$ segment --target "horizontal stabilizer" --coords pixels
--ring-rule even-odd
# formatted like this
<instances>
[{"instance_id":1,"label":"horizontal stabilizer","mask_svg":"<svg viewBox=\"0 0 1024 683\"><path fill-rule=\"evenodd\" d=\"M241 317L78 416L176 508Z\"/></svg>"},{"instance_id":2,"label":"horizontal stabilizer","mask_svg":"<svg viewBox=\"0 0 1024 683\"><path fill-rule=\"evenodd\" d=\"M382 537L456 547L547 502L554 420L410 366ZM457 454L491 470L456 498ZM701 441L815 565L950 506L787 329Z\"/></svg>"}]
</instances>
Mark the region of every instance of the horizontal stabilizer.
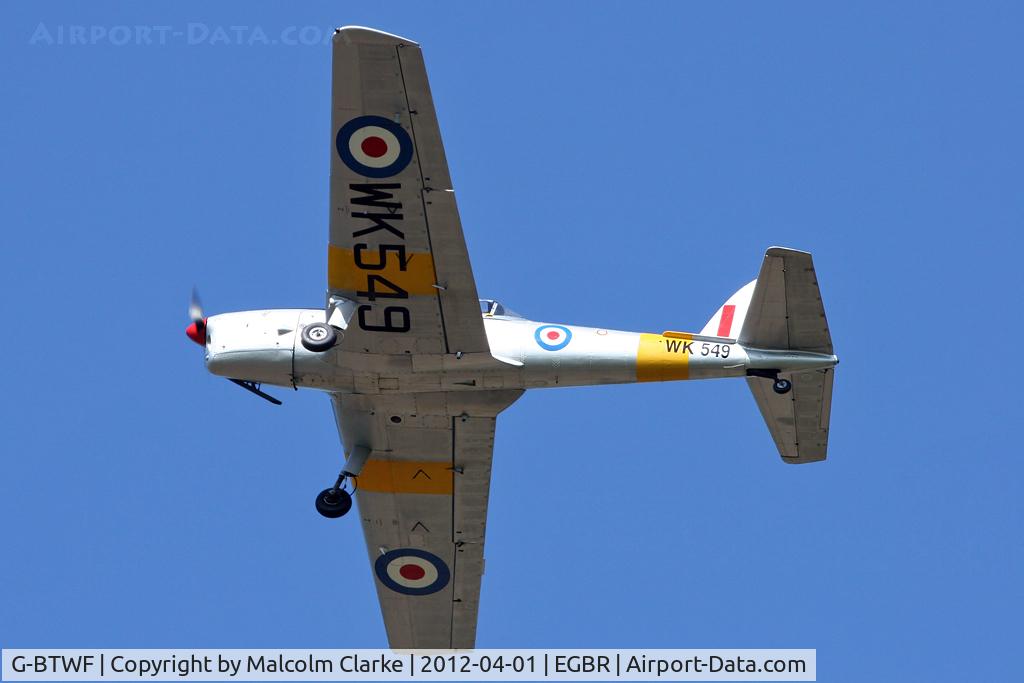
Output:
<instances>
[{"instance_id":1,"label":"horizontal stabilizer","mask_svg":"<svg viewBox=\"0 0 1024 683\"><path fill-rule=\"evenodd\" d=\"M747 381L778 450L784 461L792 463L816 462L826 459L833 383L835 357L831 358L833 367L796 371L792 365L786 368L785 351L833 355L833 347L811 255L805 252L772 246L767 250L738 339L743 346L751 350L760 349L766 354L779 351L780 365L775 370L779 378L793 383L789 392L776 393L774 378L767 374L748 376ZM761 373L770 373L771 369L762 369Z\"/></svg>"},{"instance_id":2,"label":"horizontal stabilizer","mask_svg":"<svg viewBox=\"0 0 1024 683\"><path fill-rule=\"evenodd\" d=\"M825 460L827 451L834 369L830 369L784 374L780 377L792 380L792 388L788 393L780 395L773 390L773 379L760 377L747 377L748 384L780 454L786 463L804 463Z\"/></svg>"},{"instance_id":3,"label":"horizontal stabilizer","mask_svg":"<svg viewBox=\"0 0 1024 683\"><path fill-rule=\"evenodd\" d=\"M752 296L738 341L745 346L764 349L805 351L832 354L833 348L811 255L805 252L779 247L772 247L767 250Z\"/></svg>"}]
</instances>

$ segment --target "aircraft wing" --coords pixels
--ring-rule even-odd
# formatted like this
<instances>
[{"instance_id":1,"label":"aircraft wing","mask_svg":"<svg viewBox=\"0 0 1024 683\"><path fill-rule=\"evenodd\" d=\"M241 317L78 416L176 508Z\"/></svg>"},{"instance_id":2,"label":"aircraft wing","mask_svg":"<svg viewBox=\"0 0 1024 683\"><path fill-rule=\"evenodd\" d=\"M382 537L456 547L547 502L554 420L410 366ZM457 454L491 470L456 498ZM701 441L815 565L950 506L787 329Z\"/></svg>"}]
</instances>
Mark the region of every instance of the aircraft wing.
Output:
<instances>
[{"instance_id":1,"label":"aircraft wing","mask_svg":"<svg viewBox=\"0 0 1024 683\"><path fill-rule=\"evenodd\" d=\"M493 443L496 415L524 393L520 390L376 395L332 394L340 434L347 449L364 445L371 453L356 481L356 499L390 646L397 649L424 648L473 648L475 643Z\"/></svg>"},{"instance_id":2,"label":"aircraft wing","mask_svg":"<svg viewBox=\"0 0 1024 683\"><path fill-rule=\"evenodd\" d=\"M329 321L344 330L341 349L386 354L489 352L475 286L420 47L414 42L394 35L359 27L344 27L334 33L330 192L330 237L328 251L328 317L336 309L344 311Z\"/></svg>"}]
</instances>

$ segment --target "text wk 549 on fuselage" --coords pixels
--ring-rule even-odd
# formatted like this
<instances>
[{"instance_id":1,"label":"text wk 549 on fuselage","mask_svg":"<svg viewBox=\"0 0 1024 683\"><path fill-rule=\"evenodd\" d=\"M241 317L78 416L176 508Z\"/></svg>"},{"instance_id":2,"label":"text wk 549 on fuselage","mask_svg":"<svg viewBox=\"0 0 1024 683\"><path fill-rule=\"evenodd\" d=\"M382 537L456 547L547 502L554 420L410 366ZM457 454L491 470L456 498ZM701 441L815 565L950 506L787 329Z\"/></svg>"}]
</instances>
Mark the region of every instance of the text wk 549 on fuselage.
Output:
<instances>
[{"instance_id":1,"label":"text wk 549 on fuselage","mask_svg":"<svg viewBox=\"0 0 1024 683\"><path fill-rule=\"evenodd\" d=\"M757 277L728 298L699 332L641 333L530 320L497 301L478 298L420 47L411 40L367 28L345 26L334 33L330 183L326 305L312 309L257 310L205 316L194 294L188 336L205 347L206 368L275 403L261 385L322 390L331 398L345 457L336 481L316 497L316 509L327 518L345 515L356 501L390 645L395 648L470 648L475 646L495 419L528 389L736 377L746 379L784 463L809 463L826 458L835 357L811 254L773 246L766 251Z\"/></svg>"}]
</instances>

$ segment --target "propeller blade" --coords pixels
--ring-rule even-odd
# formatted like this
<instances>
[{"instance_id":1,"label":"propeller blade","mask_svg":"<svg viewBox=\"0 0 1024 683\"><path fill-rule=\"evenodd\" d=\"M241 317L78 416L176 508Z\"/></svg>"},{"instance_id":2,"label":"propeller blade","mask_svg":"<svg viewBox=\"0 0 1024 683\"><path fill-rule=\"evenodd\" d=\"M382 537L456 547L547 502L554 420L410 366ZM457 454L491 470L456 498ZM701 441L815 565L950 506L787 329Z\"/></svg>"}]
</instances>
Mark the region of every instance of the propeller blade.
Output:
<instances>
[{"instance_id":1,"label":"propeller blade","mask_svg":"<svg viewBox=\"0 0 1024 683\"><path fill-rule=\"evenodd\" d=\"M201 303L199 298L197 289L193 287L189 305L189 317L192 322L202 321L205 317L203 311Z\"/></svg>"}]
</instances>

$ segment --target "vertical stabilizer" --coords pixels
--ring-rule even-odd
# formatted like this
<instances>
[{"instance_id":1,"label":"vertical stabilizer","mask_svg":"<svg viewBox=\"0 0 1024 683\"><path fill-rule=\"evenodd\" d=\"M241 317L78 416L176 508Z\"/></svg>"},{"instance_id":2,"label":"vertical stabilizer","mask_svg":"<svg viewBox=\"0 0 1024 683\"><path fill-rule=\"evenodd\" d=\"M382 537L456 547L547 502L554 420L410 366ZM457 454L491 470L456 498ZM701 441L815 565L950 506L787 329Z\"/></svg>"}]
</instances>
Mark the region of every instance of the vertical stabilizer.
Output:
<instances>
[{"instance_id":1,"label":"vertical stabilizer","mask_svg":"<svg viewBox=\"0 0 1024 683\"><path fill-rule=\"evenodd\" d=\"M706 324L699 334L704 336L720 337L734 339L738 337L748 310L752 295L757 281L750 282L735 293L721 306Z\"/></svg>"}]
</instances>

